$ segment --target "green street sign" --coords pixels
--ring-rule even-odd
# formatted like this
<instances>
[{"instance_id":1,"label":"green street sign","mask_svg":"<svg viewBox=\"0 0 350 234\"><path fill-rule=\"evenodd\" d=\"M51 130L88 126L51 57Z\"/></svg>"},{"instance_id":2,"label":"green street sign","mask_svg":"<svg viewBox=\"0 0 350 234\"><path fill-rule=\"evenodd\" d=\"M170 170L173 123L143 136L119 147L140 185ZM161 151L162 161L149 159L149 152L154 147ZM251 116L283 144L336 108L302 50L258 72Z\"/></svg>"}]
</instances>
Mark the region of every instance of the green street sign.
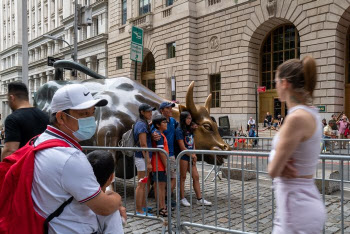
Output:
<instances>
[{"instance_id":1,"label":"green street sign","mask_svg":"<svg viewBox=\"0 0 350 234\"><path fill-rule=\"evenodd\" d=\"M324 105L319 105L321 106L317 106L319 110L319 112L326 112L326 106Z\"/></svg>"},{"instance_id":2,"label":"green street sign","mask_svg":"<svg viewBox=\"0 0 350 234\"><path fill-rule=\"evenodd\" d=\"M143 29L133 26L132 29L131 46L130 55L130 59L137 62L141 62L142 64L143 52Z\"/></svg>"},{"instance_id":3,"label":"green street sign","mask_svg":"<svg viewBox=\"0 0 350 234\"><path fill-rule=\"evenodd\" d=\"M138 44L143 46L143 29L133 26L132 29L132 43Z\"/></svg>"}]
</instances>

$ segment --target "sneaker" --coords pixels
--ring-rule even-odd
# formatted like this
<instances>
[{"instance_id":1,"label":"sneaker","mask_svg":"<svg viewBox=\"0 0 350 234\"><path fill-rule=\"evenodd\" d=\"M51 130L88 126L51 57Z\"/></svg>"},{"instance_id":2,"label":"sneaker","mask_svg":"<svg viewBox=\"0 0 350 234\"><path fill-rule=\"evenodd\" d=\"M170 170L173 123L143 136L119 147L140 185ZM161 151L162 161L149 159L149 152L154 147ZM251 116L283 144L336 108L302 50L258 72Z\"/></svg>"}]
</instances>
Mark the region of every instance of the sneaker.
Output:
<instances>
[{"instance_id":1,"label":"sneaker","mask_svg":"<svg viewBox=\"0 0 350 234\"><path fill-rule=\"evenodd\" d=\"M211 206L212 204L212 203L202 198L203 199L197 200L197 205Z\"/></svg>"},{"instance_id":2,"label":"sneaker","mask_svg":"<svg viewBox=\"0 0 350 234\"><path fill-rule=\"evenodd\" d=\"M137 215L143 216L147 216L154 217L154 215L149 213L146 214L146 212L140 213L141 212L136 212Z\"/></svg>"},{"instance_id":3,"label":"sneaker","mask_svg":"<svg viewBox=\"0 0 350 234\"><path fill-rule=\"evenodd\" d=\"M184 198L180 200L181 205L186 206L184 207L189 207L190 205L190 203L186 200L188 199Z\"/></svg>"},{"instance_id":4,"label":"sneaker","mask_svg":"<svg viewBox=\"0 0 350 234\"><path fill-rule=\"evenodd\" d=\"M152 208L150 207L144 207L141 209L145 212L148 211L146 212L151 212L152 210Z\"/></svg>"}]
</instances>

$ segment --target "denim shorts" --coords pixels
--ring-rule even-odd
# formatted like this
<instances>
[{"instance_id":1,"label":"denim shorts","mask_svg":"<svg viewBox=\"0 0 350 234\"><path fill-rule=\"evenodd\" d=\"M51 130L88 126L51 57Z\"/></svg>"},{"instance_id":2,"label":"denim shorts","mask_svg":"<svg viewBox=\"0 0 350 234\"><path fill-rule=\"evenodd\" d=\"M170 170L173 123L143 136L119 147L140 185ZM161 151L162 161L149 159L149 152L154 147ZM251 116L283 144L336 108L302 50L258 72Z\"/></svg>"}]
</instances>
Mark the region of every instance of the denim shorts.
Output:
<instances>
[{"instance_id":1,"label":"denim shorts","mask_svg":"<svg viewBox=\"0 0 350 234\"><path fill-rule=\"evenodd\" d=\"M190 162L190 157L187 155L183 155L180 160L184 160Z\"/></svg>"},{"instance_id":2,"label":"denim shorts","mask_svg":"<svg viewBox=\"0 0 350 234\"><path fill-rule=\"evenodd\" d=\"M155 183L157 180L157 173L158 175L158 182L167 182L167 174L166 176L165 171L161 171L157 172L152 172L152 179Z\"/></svg>"}]
</instances>

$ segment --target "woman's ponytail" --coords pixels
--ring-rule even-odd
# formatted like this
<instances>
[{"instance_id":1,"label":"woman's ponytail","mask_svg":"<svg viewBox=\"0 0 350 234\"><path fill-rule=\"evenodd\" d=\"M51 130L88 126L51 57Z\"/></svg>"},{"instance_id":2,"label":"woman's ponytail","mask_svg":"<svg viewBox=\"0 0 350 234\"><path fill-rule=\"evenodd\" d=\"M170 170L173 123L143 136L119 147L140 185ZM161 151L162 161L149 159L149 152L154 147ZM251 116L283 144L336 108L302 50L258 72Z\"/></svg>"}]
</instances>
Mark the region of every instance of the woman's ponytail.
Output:
<instances>
[{"instance_id":1,"label":"woman's ponytail","mask_svg":"<svg viewBox=\"0 0 350 234\"><path fill-rule=\"evenodd\" d=\"M303 66L304 82L304 87L311 97L313 97L313 91L314 91L316 86L317 80L316 64L315 59L310 56L306 56L302 61Z\"/></svg>"}]
</instances>

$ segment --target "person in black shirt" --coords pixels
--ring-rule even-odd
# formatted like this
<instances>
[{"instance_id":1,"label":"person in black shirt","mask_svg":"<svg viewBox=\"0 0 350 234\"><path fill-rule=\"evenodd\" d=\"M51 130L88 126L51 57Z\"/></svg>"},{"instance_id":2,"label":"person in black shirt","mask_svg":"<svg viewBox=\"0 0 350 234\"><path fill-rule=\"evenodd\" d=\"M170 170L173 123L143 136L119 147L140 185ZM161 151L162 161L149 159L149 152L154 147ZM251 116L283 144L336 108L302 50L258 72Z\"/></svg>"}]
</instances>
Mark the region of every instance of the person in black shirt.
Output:
<instances>
[{"instance_id":1,"label":"person in black shirt","mask_svg":"<svg viewBox=\"0 0 350 234\"><path fill-rule=\"evenodd\" d=\"M25 84L21 82L13 82L8 84L8 96L7 96L9 105L13 112L13 113L8 116L5 121L5 142L3 150L1 156L1 160L23 146L33 137L44 132L46 128L49 123L49 117L43 112L29 103L28 92L27 88Z\"/></svg>"},{"instance_id":2,"label":"person in black shirt","mask_svg":"<svg viewBox=\"0 0 350 234\"><path fill-rule=\"evenodd\" d=\"M268 127L271 127L272 119L272 114L271 116L269 112L268 111L264 120L264 126L265 128L267 123Z\"/></svg>"}]
</instances>

